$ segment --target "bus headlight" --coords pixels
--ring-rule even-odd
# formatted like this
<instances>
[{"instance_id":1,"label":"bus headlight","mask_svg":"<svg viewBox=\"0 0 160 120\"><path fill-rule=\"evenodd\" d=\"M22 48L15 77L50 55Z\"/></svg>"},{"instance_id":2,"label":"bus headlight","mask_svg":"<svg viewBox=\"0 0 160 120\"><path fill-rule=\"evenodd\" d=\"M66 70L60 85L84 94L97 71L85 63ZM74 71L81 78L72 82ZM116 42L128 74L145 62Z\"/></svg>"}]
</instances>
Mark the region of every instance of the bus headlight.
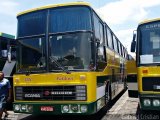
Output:
<instances>
[{"instance_id":1,"label":"bus headlight","mask_svg":"<svg viewBox=\"0 0 160 120\"><path fill-rule=\"evenodd\" d=\"M80 111L83 113L85 113L89 110L88 109L87 105L81 105L80 107Z\"/></svg>"},{"instance_id":2,"label":"bus headlight","mask_svg":"<svg viewBox=\"0 0 160 120\"><path fill-rule=\"evenodd\" d=\"M69 111L69 105L63 105L62 108L62 112L64 113L68 113Z\"/></svg>"},{"instance_id":3,"label":"bus headlight","mask_svg":"<svg viewBox=\"0 0 160 120\"><path fill-rule=\"evenodd\" d=\"M153 100L153 106L154 106L156 107L160 105L160 101L158 100Z\"/></svg>"},{"instance_id":4,"label":"bus headlight","mask_svg":"<svg viewBox=\"0 0 160 120\"><path fill-rule=\"evenodd\" d=\"M71 110L74 112L78 112L79 108L78 110L78 105L71 105Z\"/></svg>"},{"instance_id":5,"label":"bus headlight","mask_svg":"<svg viewBox=\"0 0 160 120\"><path fill-rule=\"evenodd\" d=\"M143 102L144 106L151 106L151 101L148 99L144 99Z\"/></svg>"},{"instance_id":6,"label":"bus headlight","mask_svg":"<svg viewBox=\"0 0 160 120\"><path fill-rule=\"evenodd\" d=\"M20 105L14 105L14 109L15 111L19 111L20 109Z\"/></svg>"},{"instance_id":7,"label":"bus headlight","mask_svg":"<svg viewBox=\"0 0 160 120\"><path fill-rule=\"evenodd\" d=\"M28 108L28 112L33 112L33 106L32 105L28 105L27 110Z\"/></svg>"},{"instance_id":8,"label":"bus headlight","mask_svg":"<svg viewBox=\"0 0 160 120\"><path fill-rule=\"evenodd\" d=\"M22 111L26 111L26 105L22 105L21 108Z\"/></svg>"}]
</instances>

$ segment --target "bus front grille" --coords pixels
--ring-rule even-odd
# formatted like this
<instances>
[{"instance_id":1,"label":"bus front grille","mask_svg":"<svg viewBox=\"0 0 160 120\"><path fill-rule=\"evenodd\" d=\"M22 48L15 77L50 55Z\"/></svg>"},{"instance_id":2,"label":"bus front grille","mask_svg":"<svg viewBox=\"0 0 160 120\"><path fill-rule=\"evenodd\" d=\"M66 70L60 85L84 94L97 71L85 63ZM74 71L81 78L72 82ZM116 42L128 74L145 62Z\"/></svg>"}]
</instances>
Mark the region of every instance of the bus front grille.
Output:
<instances>
[{"instance_id":1,"label":"bus front grille","mask_svg":"<svg viewBox=\"0 0 160 120\"><path fill-rule=\"evenodd\" d=\"M160 90L160 77L143 77L142 80L142 87L143 91L154 91L157 92L155 91L159 92Z\"/></svg>"},{"instance_id":2,"label":"bus front grille","mask_svg":"<svg viewBox=\"0 0 160 120\"><path fill-rule=\"evenodd\" d=\"M48 100L55 101L61 100L63 101L76 100L83 101L87 99L86 88L86 86L84 85L80 85L76 86L45 86L26 86L28 87L21 86L15 87L15 98L16 100L35 101L44 101Z\"/></svg>"}]
</instances>

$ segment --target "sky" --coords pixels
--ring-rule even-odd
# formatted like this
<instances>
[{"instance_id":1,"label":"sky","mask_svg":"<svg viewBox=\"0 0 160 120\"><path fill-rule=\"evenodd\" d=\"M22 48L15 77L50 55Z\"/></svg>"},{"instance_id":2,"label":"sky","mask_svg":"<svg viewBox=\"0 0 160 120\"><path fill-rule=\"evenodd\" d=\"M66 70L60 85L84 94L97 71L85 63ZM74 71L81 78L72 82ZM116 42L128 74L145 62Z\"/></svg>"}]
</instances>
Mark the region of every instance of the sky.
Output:
<instances>
[{"instance_id":1,"label":"sky","mask_svg":"<svg viewBox=\"0 0 160 120\"><path fill-rule=\"evenodd\" d=\"M130 46L133 36L133 30L137 30L136 29L139 23L140 22L144 20L149 19L158 18L160 13L160 0L82 0L85 2L89 2L94 10L96 10L96 11L103 20L104 21L109 25L112 30L127 49L129 52L130 50ZM0 0L0 32L11 34L16 36L17 22L17 20L16 15L20 12L33 8L42 6L50 4L55 4L69 2L74 2L79 0Z\"/></svg>"}]
</instances>

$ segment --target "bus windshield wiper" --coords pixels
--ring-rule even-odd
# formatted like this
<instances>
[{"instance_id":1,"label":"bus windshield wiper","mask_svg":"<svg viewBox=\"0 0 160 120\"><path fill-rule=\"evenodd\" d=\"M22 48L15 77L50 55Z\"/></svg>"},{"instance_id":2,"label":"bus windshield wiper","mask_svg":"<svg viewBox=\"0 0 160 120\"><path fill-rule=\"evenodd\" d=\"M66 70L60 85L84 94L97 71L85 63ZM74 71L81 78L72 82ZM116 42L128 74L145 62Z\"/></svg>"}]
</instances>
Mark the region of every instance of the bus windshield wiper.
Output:
<instances>
[{"instance_id":1,"label":"bus windshield wiper","mask_svg":"<svg viewBox=\"0 0 160 120\"><path fill-rule=\"evenodd\" d=\"M25 70L26 77L27 75L28 77L31 73L31 69L29 68Z\"/></svg>"},{"instance_id":2,"label":"bus windshield wiper","mask_svg":"<svg viewBox=\"0 0 160 120\"><path fill-rule=\"evenodd\" d=\"M28 76L32 73L45 72L45 70L40 70L42 71L38 70L34 70L30 68L26 68L28 69L22 69L18 70L17 74L18 73L22 73L20 74L25 73L26 75L27 76Z\"/></svg>"},{"instance_id":3,"label":"bus windshield wiper","mask_svg":"<svg viewBox=\"0 0 160 120\"><path fill-rule=\"evenodd\" d=\"M54 63L59 67L65 72L68 74L72 73L67 69L63 68L65 67L63 66L59 63L57 62L53 56L50 57L52 63Z\"/></svg>"}]
</instances>

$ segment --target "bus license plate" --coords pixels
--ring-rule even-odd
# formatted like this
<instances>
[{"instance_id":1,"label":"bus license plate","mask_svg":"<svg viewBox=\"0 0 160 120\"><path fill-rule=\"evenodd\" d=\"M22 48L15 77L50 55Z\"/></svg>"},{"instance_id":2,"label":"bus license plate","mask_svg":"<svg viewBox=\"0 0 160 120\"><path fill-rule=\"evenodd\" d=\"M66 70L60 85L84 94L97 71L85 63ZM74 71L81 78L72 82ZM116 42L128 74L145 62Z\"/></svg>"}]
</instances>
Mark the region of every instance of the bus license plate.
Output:
<instances>
[{"instance_id":1,"label":"bus license plate","mask_svg":"<svg viewBox=\"0 0 160 120\"><path fill-rule=\"evenodd\" d=\"M41 106L41 111L53 111L53 107L51 106Z\"/></svg>"}]
</instances>

